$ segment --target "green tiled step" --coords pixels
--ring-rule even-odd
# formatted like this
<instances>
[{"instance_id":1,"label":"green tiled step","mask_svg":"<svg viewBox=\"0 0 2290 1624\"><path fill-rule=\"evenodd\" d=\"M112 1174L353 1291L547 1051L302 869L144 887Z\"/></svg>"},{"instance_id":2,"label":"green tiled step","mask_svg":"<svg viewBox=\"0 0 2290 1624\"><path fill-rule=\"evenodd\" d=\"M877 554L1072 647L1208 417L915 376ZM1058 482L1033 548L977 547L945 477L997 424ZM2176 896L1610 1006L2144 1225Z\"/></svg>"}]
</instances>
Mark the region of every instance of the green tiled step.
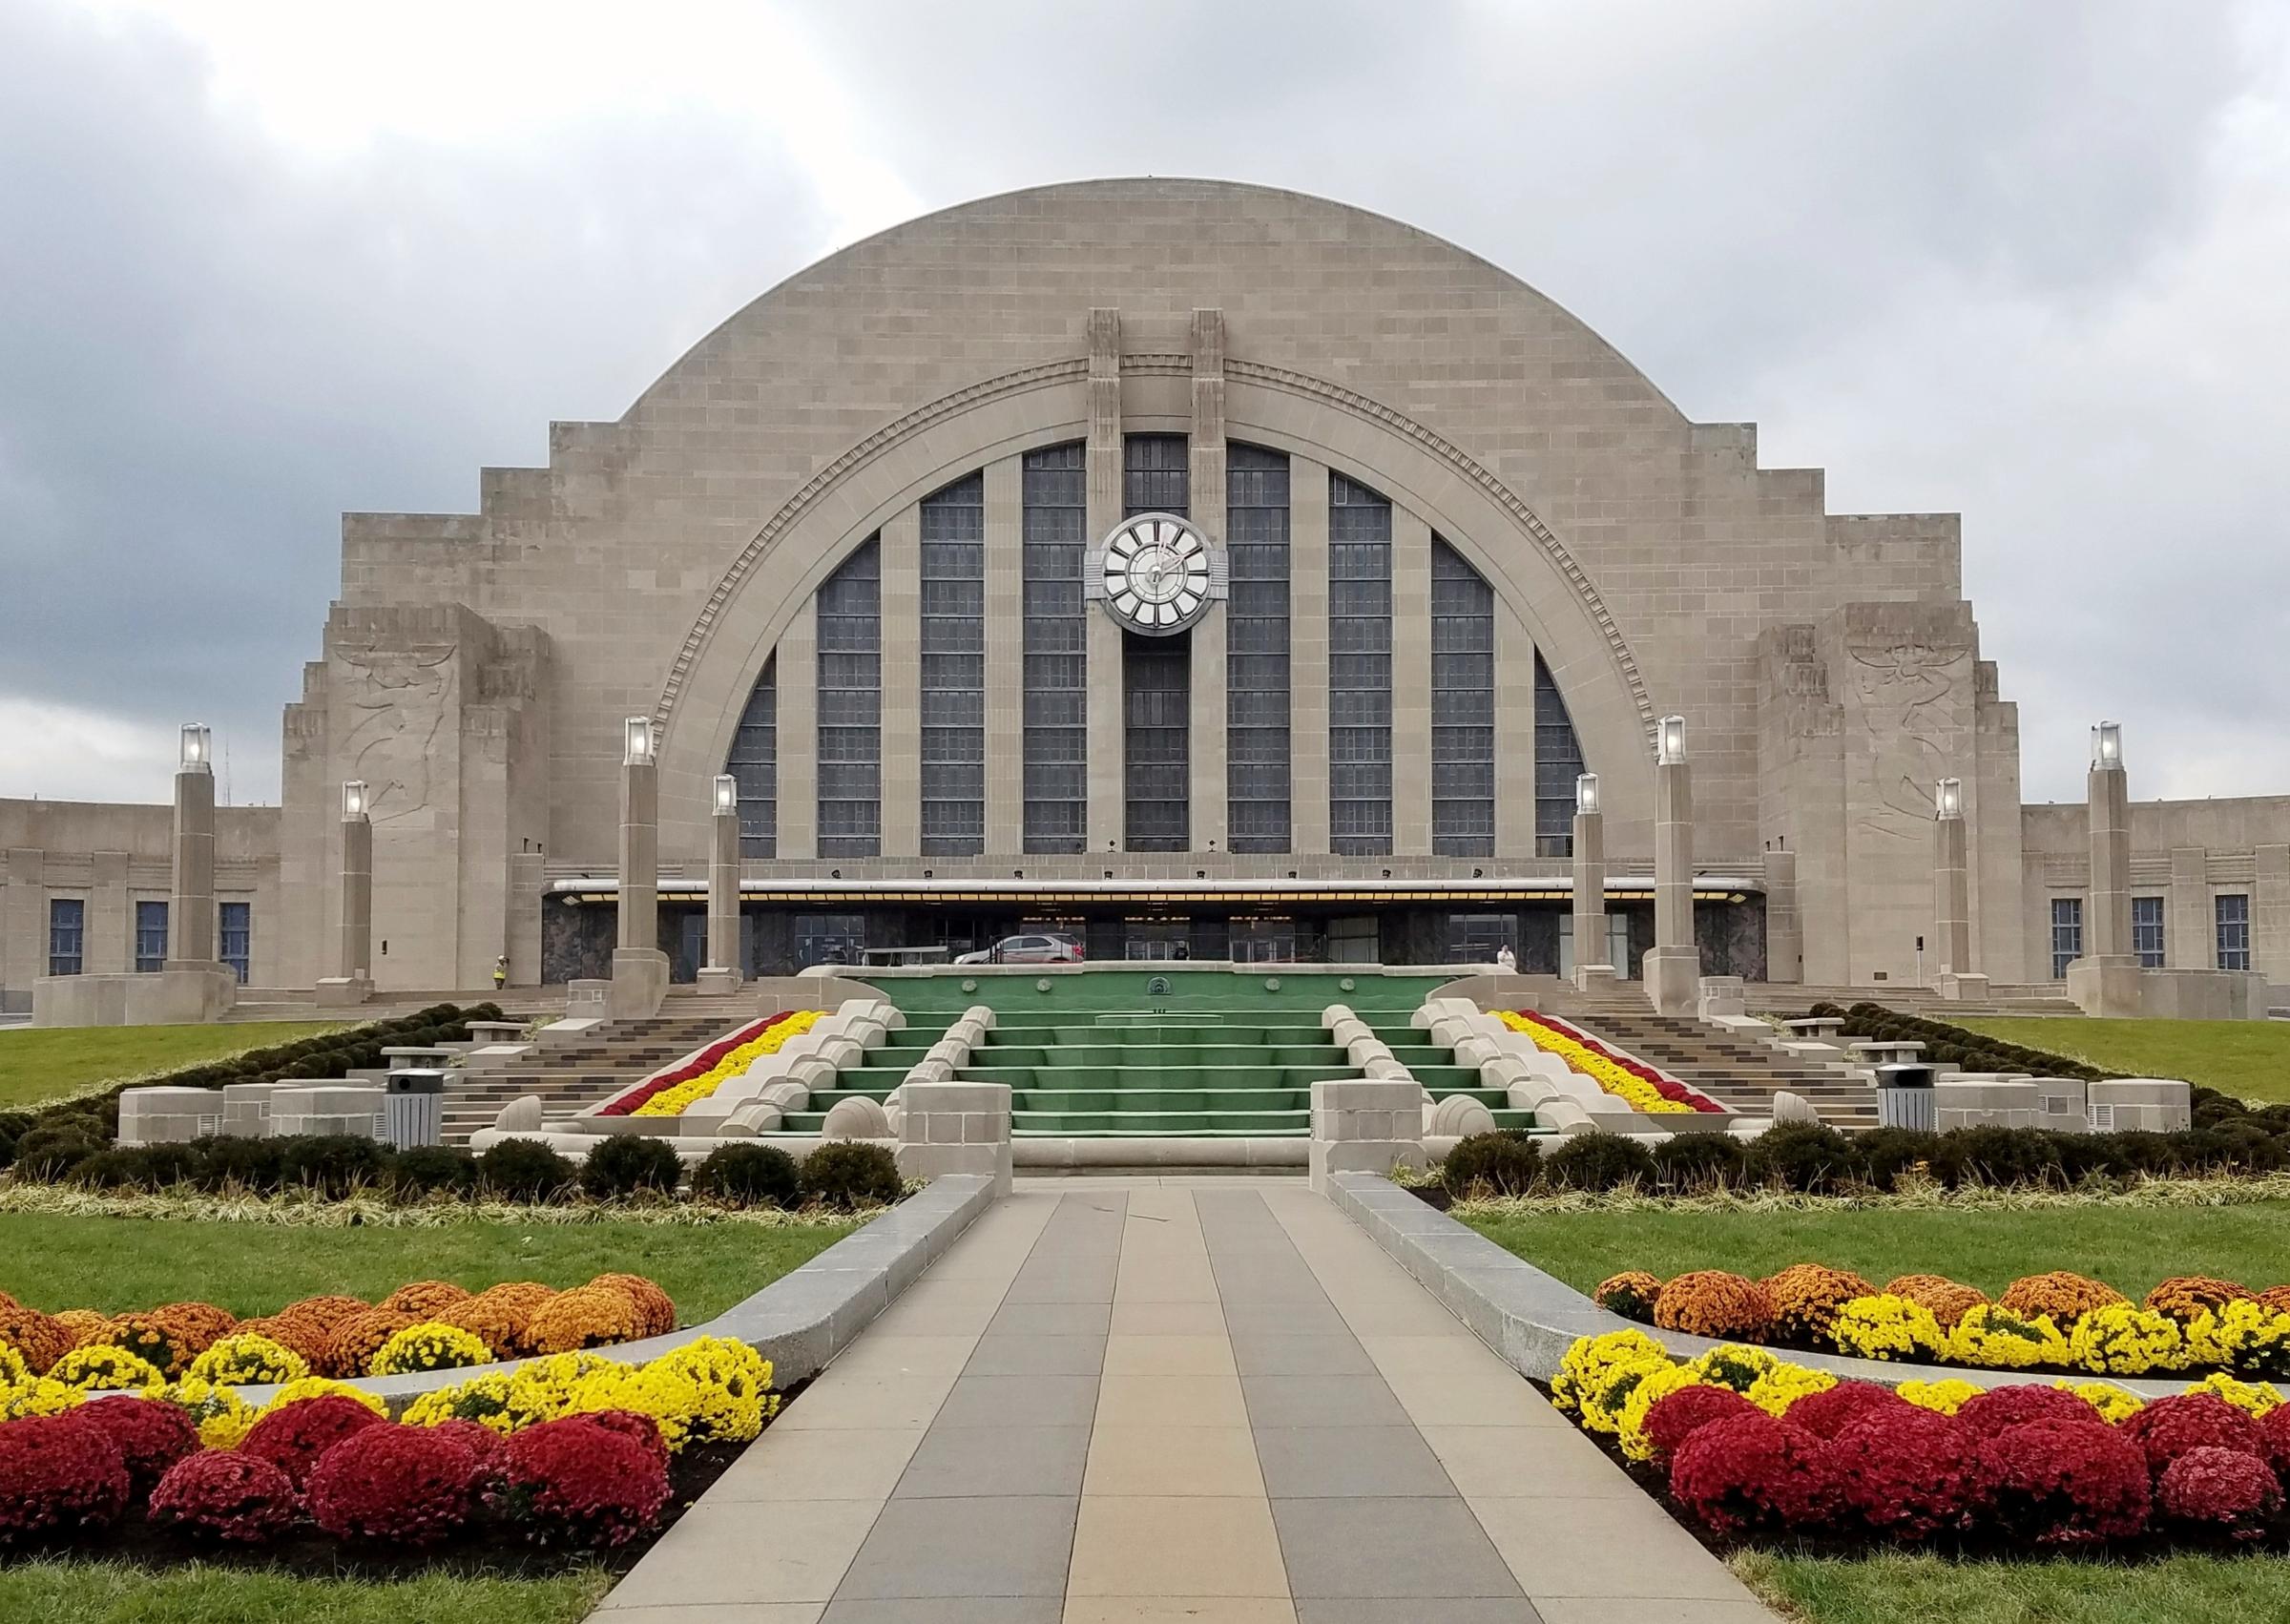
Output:
<instances>
[{"instance_id":1,"label":"green tiled step","mask_svg":"<svg viewBox=\"0 0 2290 1624\"><path fill-rule=\"evenodd\" d=\"M1343 1051L1331 1044L1301 1042L1276 1045L1214 1042L1147 1045L1104 1042L1034 1047L995 1042L990 1041L973 1051L973 1063L984 1067L1078 1068L1111 1068L1149 1066L1274 1066L1321 1068L1333 1076L1348 1072Z\"/></svg>"},{"instance_id":2,"label":"green tiled step","mask_svg":"<svg viewBox=\"0 0 2290 1624\"><path fill-rule=\"evenodd\" d=\"M1025 1023L1005 1018L986 1034L988 1045L1051 1046L1113 1044L1144 1048L1206 1044L1246 1046L1302 1044L1320 1048L1328 1044L1327 1032L1316 1020L1221 1024L1207 1026L1099 1025L1087 1021L1077 1021L1070 1014L1051 1020Z\"/></svg>"},{"instance_id":3,"label":"green tiled step","mask_svg":"<svg viewBox=\"0 0 2290 1624\"><path fill-rule=\"evenodd\" d=\"M1114 1133L1183 1136L1216 1133L1273 1135L1307 1134L1309 1127L1309 1110L1180 1112L1065 1112L1044 1111L1012 1112L1012 1135L1089 1136Z\"/></svg>"},{"instance_id":4,"label":"green tiled step","mask_svg":"<svg viewBox=\"0 0 2290 1624\"><path fill-rule=\"evenodd\" d=\"M963 1080L1010 1084L1014 1090L1051 1089L1072 1085L1095 1088L1307 1088L1313 1081L1331 1080L1328 1066L1277 1066L1267 1065L1197 1066L1143 1064L1082 1068L987 1066L975 1062L960 1070Z\"/></svg>"}]
</instances>

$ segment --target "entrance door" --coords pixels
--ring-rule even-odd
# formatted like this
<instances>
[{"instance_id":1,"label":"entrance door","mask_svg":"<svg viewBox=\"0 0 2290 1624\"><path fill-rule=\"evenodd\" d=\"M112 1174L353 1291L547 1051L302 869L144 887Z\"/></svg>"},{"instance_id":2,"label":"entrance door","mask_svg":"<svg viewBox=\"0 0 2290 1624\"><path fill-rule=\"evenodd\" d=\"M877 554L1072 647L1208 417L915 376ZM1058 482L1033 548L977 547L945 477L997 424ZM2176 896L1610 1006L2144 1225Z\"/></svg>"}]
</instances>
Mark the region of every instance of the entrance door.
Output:
<instances>
[{"instance_id":1,"label":"entrance door","mask_svg":"<svg viewBox=\"0 0 2290 1624\"><path fill-rule=\"evenodd\" d=\"M1190 918L1130 919L1126 924L1124 948L1126 958L1133 961L1156 962L1189 959L1192 930Z\"/></svg>"},{"instance_id":2,"label":"entrance door","mask_svg":"<svg viewBox=\"0 0 2290 1624\"><path fill-rule=\"evenodd\" d=\"M1629 930L1627 916L1610 911L1605 917L1608 937L1605 962L1613 968L1618 979L1634 979L1634 968L1630 963ZM1559 921L1559 975L1563 978L1572 978L1576 963L1573 915L1570 911L1561 915Z\"/></svg>"}]
</instances>

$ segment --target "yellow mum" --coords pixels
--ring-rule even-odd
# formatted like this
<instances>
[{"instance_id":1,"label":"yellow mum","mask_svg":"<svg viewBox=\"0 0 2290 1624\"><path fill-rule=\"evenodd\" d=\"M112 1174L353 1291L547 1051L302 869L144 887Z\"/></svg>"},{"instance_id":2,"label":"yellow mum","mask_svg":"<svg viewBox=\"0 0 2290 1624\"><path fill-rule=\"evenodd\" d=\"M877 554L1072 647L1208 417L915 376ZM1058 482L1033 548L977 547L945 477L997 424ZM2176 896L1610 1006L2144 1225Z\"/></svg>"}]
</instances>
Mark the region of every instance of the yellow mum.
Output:
<instances>
[{"instance_id":1,"label":"yellow mum","mask_svg":"<svg viewBox=\"0 0 2290 1624\"><path fill-rule=\"evenodd\" d=\"M1782 1363L1759 1377L1744 1395L1753 1405L1778 1418L1785 1414L1789 1407L1800 1399L1837 1386L1838 1379L1830 1373L1806 1366Z\"/></svg>"},{"instance_id":2,"label":"yellow mum","mask_svg":"<svg viewBox=\"0 0 2290 1624\"><path fill-rule=\"evenodd\" d=\"M1634 1462L1651 1461L1654 1451L1653 1442L1643 1429L1653 1405L1665 1396L1688 1386L1705 1385L1689 1366L1674 1364L1665 1369L1650 1372L1633 1387L1615 1417L1620 1445L1626 1458Z\"/></svg>"},{"instance_id":3,"label":"yellow mum","mask_svg":"<svg viewBox=\"0 0 2290 1624\"><path fill-rule=\"evenodd\" d=\"M224 1336L192 1361L186 1372L186 1379L222 1386L263 1385L291 1382L310 1375L308 1364L302 1356L270 1338L250 1332Z\"/></svg>"},{"instance_id":4,"label":"yellow mum","mask_svg":"<svg viewBox=\"0 0 2290 1624\"><path fill-rule=\"evenodd\" d=\"M1899 1396L1910 1404L1946 1415L1955 1415L1964 1404L1987 1390L1967 1381L1951 1378L1929 1382L1913 1380L1901 1383L1896 1389Z\"/></svg>"},{"instance_id":5,"label":"yellow mum","mask_svg":"<svg viewBox=\"0 0 2290 1624\"><path fill-rule=\"evenodd\" d=\"M263 1409L264 1414L276 1410L289 1404L324 1395L336 1395L348 1398L381 1415L387 1416L387 1406L381 1398L344 1381L311 1375L281 1385Z\"/></svg>"},{"instance_id":6,"label":"yellow mum","mask_svg":"<svg viewBox=\"0 0 2290 1624\"><path fill-rule=\"evenodd\" d=\"M187 1411L197 1428L203 1447L210 1448L235 1448L242 1440L260 1416L230 1387L201 1378L188 1377L165 1391L163 1397Z\"/></svg>"},{"instance_id":7,"label":"yellow mum","mask_svg":"<svg viewBox=\"0 0 2290 1624\"><path fill-rule=\"evenodd\" d=\"M42 1375L0 1391L0 1421L58 1414L86 1401L88 1394L86 1390Z\"/></svg>"},{"instance_id":8,"label":"yellow mum","mask_svg":"<svg viewBox=\"0 0 2290 1624\"><path fill-rule=\"evenodd\" d=\"M2096 1372L2119 1376L2183 1369L2192 1358L2179 1323L2162 1313L2126 1303L2109 1303L2089 1311L2078 1320L2070 1339L2071 1359L2077 1366Z\"/></svg>"},{"instance_id":9,"label":"yellow mum","mask_svg":"<svg viewBox=\"0 0 2290 1624\"><path fill-rule=\"evenodd\" d=\"M706 1072L657 1093L629 1114L637 1116L678 1116L692 1105L712 1095L726 1080L743 1074L756 1059L777 1051L790 1039L812 1029L827 1012L822 1010L800 1010L780 1019L757 1036L734 1048Z\"/></svg>"},{"instance_id":10,"label":"yellow mum","mask_svg":"<svg viewBox=\"0 0 2290 1624\"><path fill-rule=\"evenodd\" d=\"M1881 1361L1926 1358L1940 1351L1944 1337L1935 1316L1921 1304L1889 1293L1850 1300L1840 1309L1831 1334L1839 1349L1844 1353Z\"/></svg>"},{"instance_id":11,"label":"yellow mum","mask_svg":"<svg viewBox=\"0 0 2290 1624\"><path fill-rule=\"evenodd\" d=\"M2255 1418L2262 1417L2284 1402L2282 1396L2271 1384L2241 1382L2222 1372L2214 1372L2199 1383L2191 1385L2185 1389L2189 1393L2211 1393Z\"/></svg>"},{"instance_id":12,"label":"yellow mum","mask_svg":"<svg viewBox=\"0 0 2290 1624\"><path fill-rule=\"evenodd\" d=\"M1669 1356L1663 1345L1642 1331L1631 1328L1577 1339L1563 1357L1561 1366L1552 1383L1552 1402L1562 1412L1578 1413L1583 1396L1601 1387L1616 1369L1633 1361L1653 1357L1667 1360Z\"/></svg>"},{"instance_id":13,"label":"yellow mum","mask_svg":"<svg viewBox=\"0 0 2290 1624\"><path fill-rule=\"evenodd\" d=\"M2054 1388L2071 1393L2092 1406L2106 1423L2116 1424L2146 1406L2145 1401L2129 1390L2110 1383L2074 1383L2062 1379L2051 1384Z\"/></svg>"},{"instance_id":14,"label":"yellow mum","mask_svg":"<svg viewBox=\"0 0 2290 1624\"><path fill-rule=\"evenodd\" d=\"M1940 1353L1955 1363L1988 1368L2019 1370L2070 1364L2070 1342L2049 1316L2026 1317L1989 1302L1968 1308L1955 1325L1943 1332Z\"/></svg>"},{"instance_id":15,"label":"yellow mum","mask_svg":"<svg viewBox=\"0 0 2290 1624\"><path fill-rule=\"evenodd\" d=\"M50 1368L47 1379L84 1392L128 1392L154 1395L166 1384L156 1365L131 1351L106 1344L96 1344L71 1350L56 1361Z\"/></svg>"},{"instance_id":16,"label":"yellow mum","mask_svg":"<svg viewBox=\"0 0 2290 1624\"><path fill-rule=\"evenodd\" d=\"M483 1340L471 1332L442 1323L430 1322L411 1326L393 1334L370 1361L369 1369L377 1377L473 1366L493 1362L494 1354Z\"/></svg>"}]
</instances>

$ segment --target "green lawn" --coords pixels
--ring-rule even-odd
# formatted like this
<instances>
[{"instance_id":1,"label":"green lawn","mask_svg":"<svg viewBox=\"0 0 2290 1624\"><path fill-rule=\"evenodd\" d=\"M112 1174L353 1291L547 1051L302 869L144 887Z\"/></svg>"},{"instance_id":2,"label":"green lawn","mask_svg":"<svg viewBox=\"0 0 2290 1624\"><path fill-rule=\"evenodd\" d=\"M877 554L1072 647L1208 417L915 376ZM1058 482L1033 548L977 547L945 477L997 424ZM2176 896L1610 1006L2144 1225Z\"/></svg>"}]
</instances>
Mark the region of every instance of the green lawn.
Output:
<instances>
[{"instance_id":1,"label":"green lawn","mask_svg":"<svg viewBox=\"0 0 2290 1624\"><path fill-rule=\"evenodd\" d=\"M1931 1556L1884 1554L1857 1559L1782 1557L1748 1552L1734 1559L1737 1572L1769 1600L1809 1624L2250 1624L2290 1614L2290 1559L2278 1556L2217 1557L2187 1554L2134 1566L2071 1560L1949 1561Z\"/></svg>"},{"instance_id":2,"label":"green lawn","mask_svg":"<svg viewBox=\"0 0 2290 1624\"><path fill-rule=\"evenodd\" d=\"M1972 1031L2129 1074L2178 1078L2211 1087L2237 1097L2263 1101L2290 1101L2290 1021L2198 1021L2038 1016L1967 1019L1960 1023Z\"/></svg>"},{"instance_id":3,"label":"green lawn","mask_svg":"<svg viewBox=\"0 0 2290 1624\"><path fill-rule=\"evenodd\" d=\"M134 1078L342 1030L340 1022L250 1022L239 1024L91 1028L17 1028L0 1031L0 1110L18 1109L49 1101L104 1083Z\"/></svg>"},{"instance_id":4,"label":"green lawn","mask_svg":"<svg viewBox=\"0 0 2290 1624\"><path fill-rule=\"evenodd\" d=\"M140 1218L0 1214L0 1289L44 1310L79 1306L115 1313L187 1299L209 1301L241 1317L262 1315L302 1297L342 1292L373 1301L410 1280L446 1279L473 1289L505 1280L534 1280L562 1289L609 1271L651 1277L670 1294L687 1324L712 1317L824 1250L856 1223L778 1228L730 1221L697 1226L609 1221L571 1226L478 1222L425 1228L316 1228Z\"/></svg>"},{"instance_id":5,"label":"green lawn","mask_svg":"<svg viewBox=\"0 0 2290 1624\"><path fill-rule=\"evenodd\" d=\"M602 1572L585 1572L546 1579L468 1579L440 1575L390 1582L297 1578L252 1570L202 1566L156 1573L128 1564L72 1561L36 1561L0 1569L0 1617L11 1624L422 1624L449 1620L456 1624L572 1624L587 1616L613 1581Z\"/></svg>"},{"instance_id":6,"label":"green lawn","mask_svg":"<svg viewBox=\"0 0 2290 1624\"><path fill-rule=\"evenodd\" d=\"M1496 1242L1586 1292L1613 1274L1639 1268L1664 1278L1703 1267L1762 1277L1800 1260L1850 1268L1881 1283L1898 1273L1942 1273L1993 1294L2023 1275L2066 1268L2092 1274L2135 1298L2170 1275L2219 1274L2260 1288L2290 1280L2290 1202L2256 1202L2240 1206L2184 1208L2096 1204L2025 1210L1920 1209L1571 1212L1470 1220Z\"/></svg>"}]
</instances>

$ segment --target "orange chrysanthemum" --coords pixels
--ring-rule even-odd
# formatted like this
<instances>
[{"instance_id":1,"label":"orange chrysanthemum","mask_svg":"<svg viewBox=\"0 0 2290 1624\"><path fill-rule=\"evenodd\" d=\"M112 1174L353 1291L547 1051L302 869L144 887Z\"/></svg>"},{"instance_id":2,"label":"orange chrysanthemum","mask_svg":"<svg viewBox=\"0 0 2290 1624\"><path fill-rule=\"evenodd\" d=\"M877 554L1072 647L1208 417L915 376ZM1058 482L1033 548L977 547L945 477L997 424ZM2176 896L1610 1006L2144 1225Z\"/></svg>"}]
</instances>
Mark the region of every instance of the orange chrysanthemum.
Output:
<instances>
[{"instance_id":1,"label":"orange chrysanthemum","mask_svg":"<svg viewBox=\"0 0 2290 1624\"><path fill-rule=\"evenodd\" d=\"M1773 1299L1762 1283L1726 1271L1705 1270L1681 1275L1665 1283L1655 1308L1655 1323L1661 1328L1732 1341L1761 1342L1770 1337L1776 1320Z\"/></svg>"}]
</instances>

